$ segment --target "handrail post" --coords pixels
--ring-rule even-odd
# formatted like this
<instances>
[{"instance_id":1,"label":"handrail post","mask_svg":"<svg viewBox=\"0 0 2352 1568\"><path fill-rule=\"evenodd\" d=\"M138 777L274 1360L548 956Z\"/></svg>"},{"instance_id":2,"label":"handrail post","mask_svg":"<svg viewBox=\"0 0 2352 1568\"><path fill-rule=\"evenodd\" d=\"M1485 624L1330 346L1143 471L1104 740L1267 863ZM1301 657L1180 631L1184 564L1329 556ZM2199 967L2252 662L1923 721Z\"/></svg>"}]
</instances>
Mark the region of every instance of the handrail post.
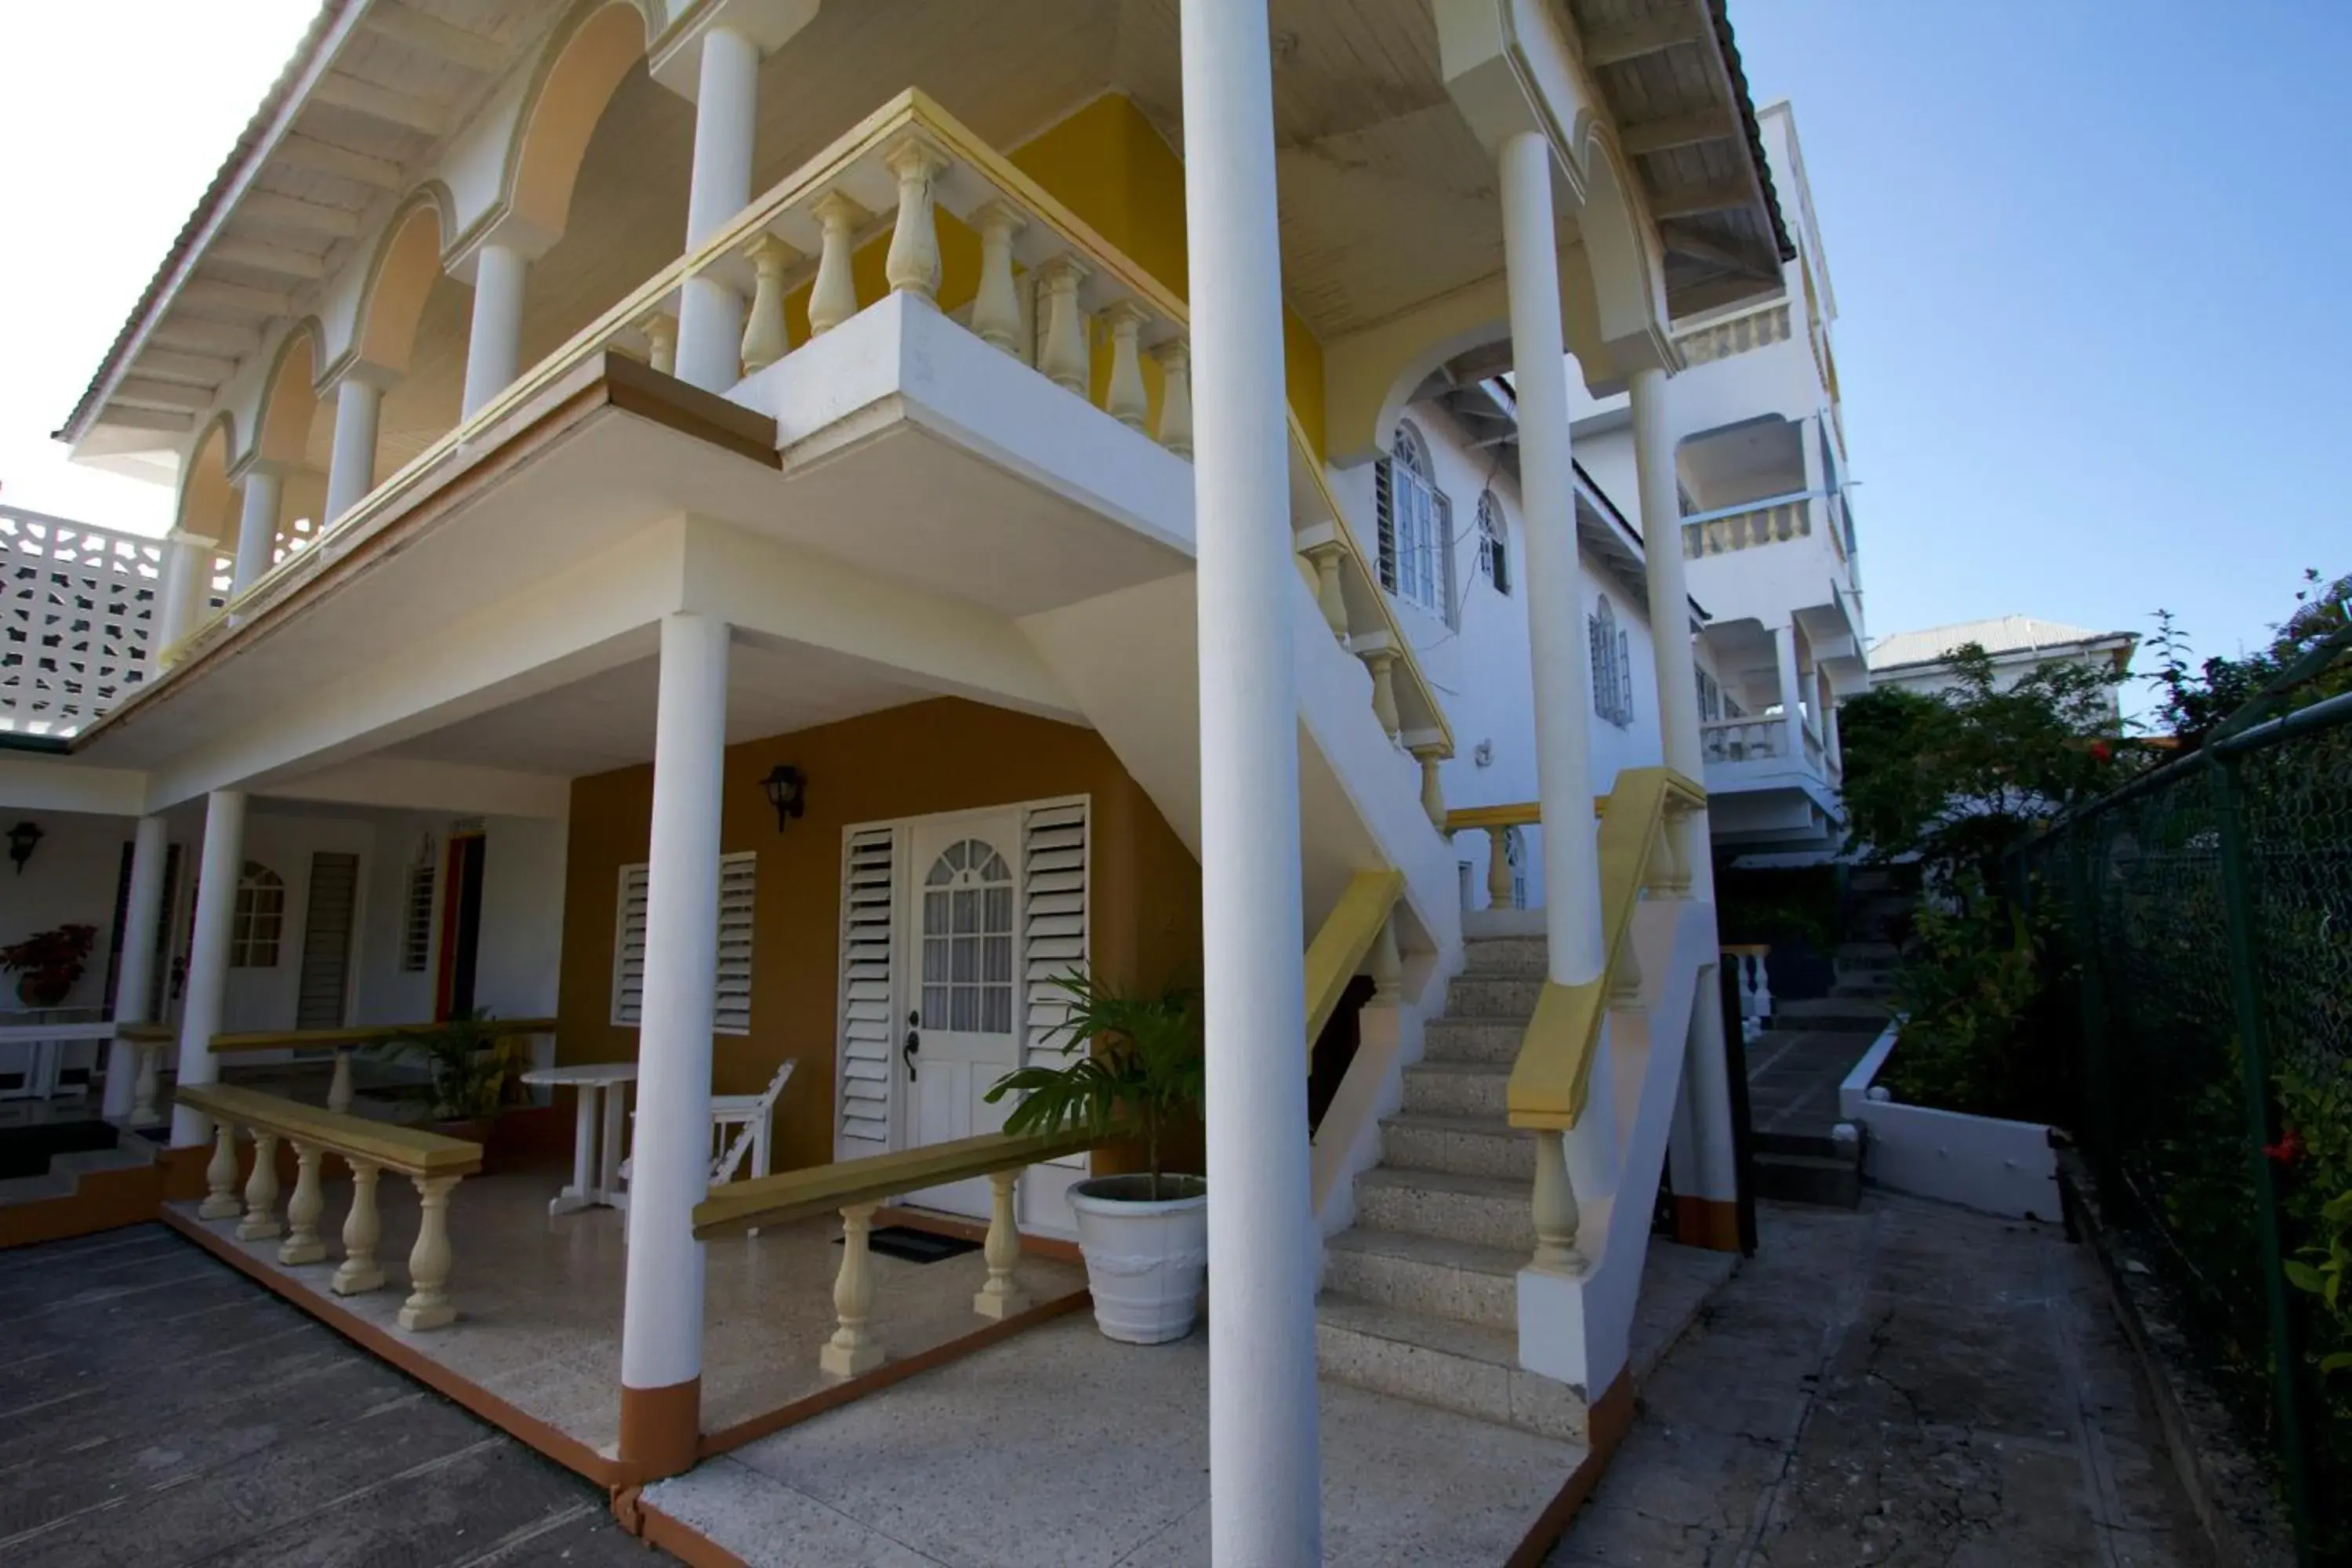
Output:
<instances>
[{"instance_id":1,"label":"handrail post","mask_svg":"<svg viewBox=\"0 0 2352 1568\"><path fill-rule=\"evenodd\" d=\"M1015 1216L1015 1187L1021 1173L1018 1167L990 1173L992 1213L983 1249L989 1276L973 1300L973 1309L979 1315L1001 1321L1028 1309L1033 1302L1013 1279L1020 1252L1020 1237Z\"/></svg>"},{"instance_id":2,"label":"handrail post","mask_svg":"<svg viewBox=\"0 0 2352 1568\"><path fill-rule=\"evenodd\" d=\"M2219 826L2221 870L2232 1005L2239 1046L2247 1158L2254 1203L2253 1219L2263 1281L2281 1469L2300 1563L2311 1562L2314 1544L2299 1377L2300 1354L2288 1302L2275 1180L2265 1148L2273 1142L2271 1078L2262 1005L2260 968L2254 946L2252 876L2238 763L2225 753L2215 753L2210 763Z\"/></svg>"},{"instance_id":3,"label":"handrail post","mask_svg":"<svg viewBox=\"0 0 2352 1568\"><path fill-rule=\"evenodd\" d=\"M235 1233L239 1240L268 1239L281 1234L282 1227L274 1212L280 1191L276 1167L277 1133L257 1128L252 1131L253 1163L245 1190L246 1212Z\"/></svg>"},{"instance_id":4,"label":"handrail post","mask_svg":"<svg viewBox=\"0 0 2352 1568\"><path fill-rule=\"evenodd\" d=\"M414 1332L441 1327L454 1321L457 1313L448 1300L447 1283L454 1260L446 1226L449 1198L460 1176L412 1176L420 1204L419 1231L409 1259L412 1291L396 1315L399 1327Z\"/></svg>"},{"instance_id":5,"label":"handrail post","mask_svg":"<svg viewBox=\"0 0 2352 1568\"><path fill-rule=\"evenodd\" d=\"M290 1266L315 1262L324 1258L326 1250L317 1229L324 1207L320 1181L323 1150L319 1143L296 1138L297 1181L287 1208L288 1234L278 1253L279 1263Z\"/></svg>"},{"instance_id":6,"label":"handrail post","mask_svg":"<svg viewBox=\"0 0 2352 1568\"><path fill-rule=\"evenodd\" d=\"M236 1193L236 1131L227 1121L216 1121L214 1131L214 1152L205 1171L209 1194L198 1208L199 1218L218 1219L236 1217L241 1207Z\"/></svg>"},{"instance_id":7,"label":"handrail post","mask_svg":"<svg viewBox=\"0 0 2352 1568\"><path fill-rule=\"evenodd\" d=\"M381 1168L372 1162L355 1159L349 1162L352 1178L352 1202L341 1233L345 1257L330 1281L330 1289L338 1296L363 1293L381 1288L385 1279L376 1254L382 1230L377 1206L377 1189Z\"/></svg>"},{"instance_id":8,"label":"handrail post","mask_svg":"<svg viewBox=\"0 0 2352 1568\"><path fill-rule=\"evenodd\" d=\"M877 1205L869 1202L845 1206L841 1211L843 1226L843 1256L834 1291L838 1327L820 1353L820 1367L824 1373L845 1378L859 1375L881 1364L885 1353L867 1328L874 1297L867 1243Z\"/></svg>"}]
</instances>

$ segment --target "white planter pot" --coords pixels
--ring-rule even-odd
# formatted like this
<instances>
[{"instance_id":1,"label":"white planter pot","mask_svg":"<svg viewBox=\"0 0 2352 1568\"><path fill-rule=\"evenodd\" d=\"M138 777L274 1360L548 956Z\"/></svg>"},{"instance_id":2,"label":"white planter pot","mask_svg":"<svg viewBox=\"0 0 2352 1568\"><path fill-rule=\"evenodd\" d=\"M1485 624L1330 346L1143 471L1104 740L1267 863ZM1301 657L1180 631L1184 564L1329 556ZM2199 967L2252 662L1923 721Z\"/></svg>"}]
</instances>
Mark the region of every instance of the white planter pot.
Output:
<instances>
[{"instance_id":1,"label":"white planter pot","mask_svg":"<svg viewBox=\"0 0 2352 1568\"><path fill-rule=\"evenodd\" d=\"M1181 1184L1187 1195L1151 1201L1139 1195L1150 1190L1148 1175L1099 1177L1071 1187L1067 1198L1074 1211L1098 1327L1107 1337L1125 1342L1152 1345L1182 1338L1192 1331L1205 1272L1207 1215L1205 1187L1197 1177L1163 1177L1164 1184Z\"/></svg>"}]
</instances>

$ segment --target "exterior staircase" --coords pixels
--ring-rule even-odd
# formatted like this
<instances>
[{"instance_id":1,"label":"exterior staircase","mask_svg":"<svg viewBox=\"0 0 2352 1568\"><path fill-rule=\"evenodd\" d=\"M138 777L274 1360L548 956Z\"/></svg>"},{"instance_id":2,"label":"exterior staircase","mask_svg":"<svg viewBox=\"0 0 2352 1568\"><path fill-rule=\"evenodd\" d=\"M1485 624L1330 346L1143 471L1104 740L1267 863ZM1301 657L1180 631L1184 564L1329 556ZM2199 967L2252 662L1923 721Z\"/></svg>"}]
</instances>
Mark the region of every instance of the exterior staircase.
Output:
<instances>
[{"instance_id":1,"label":"exterior staircase","mask_svg":"<svg viewBox=\"0 0 2352 1568\"><path fill-rule=\"evenodd\" d=\"M1324 1289L1318 1303L1318 1361L1325 1377L1579 1444L1588 1439L1587 1401L1580 1391L1519 1366L1517 1277L1532 1252L1533 1140L1507 1125L1505 1087L1542 986L1546 947L1541 938L1487 938L1465 942L1465 969L1452 981L1445 1016L1424 1025L1424 1058L1404 1069L1402 1108L1381 1123L1381 1163L1356 1178L1354 1226L1328 1242Z\"/></svg>"},{"instance_id":2,"label":"exterior staircase","mask_svg":"<svg viewBox=\"0 0 2352 1568\"><path fill-rule=\"evenodd\" d=\"M29 1121L0 1128L0 1246L12 1246L78 1235L152 1217L163 1194L163 1177L154 1144L131 1131L95 1119Z\"/></svg>"}]
</instances>

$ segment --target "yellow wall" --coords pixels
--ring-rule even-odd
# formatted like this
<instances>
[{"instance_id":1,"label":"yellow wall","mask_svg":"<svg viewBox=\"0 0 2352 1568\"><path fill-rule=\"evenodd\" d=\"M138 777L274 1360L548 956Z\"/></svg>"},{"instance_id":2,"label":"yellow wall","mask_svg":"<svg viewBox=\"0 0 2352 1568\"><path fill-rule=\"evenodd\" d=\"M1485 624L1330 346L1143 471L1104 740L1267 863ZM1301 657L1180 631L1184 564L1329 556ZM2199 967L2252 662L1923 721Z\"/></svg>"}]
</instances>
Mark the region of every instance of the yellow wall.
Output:
<instances>
[{"instance_id":1,"label":"yellow wall","mask_svg":"<svg viewBox=\"0 0 2352 1568\"><path fill-rule=\"evenodd\" d=\"M723 772L721 851L758 853L750 1034L715 1037L714 1090L756 1093L787 1056L799 1063L776 1116L776 1169L825 1163L832 1159L843 829L849 825L1084 794L1090 798L1090 941L1094 971L1120 986L1158 988L1177 978L1198 983L1201 944L1200 872L1189 851L1094 731L947 698L728 748ZM559 1012L559 1058L566 1062L631 1059L638 1032L609 1024L619 867L646 859L652 780L648 765L575 780L572 792ZM807 814L781 830L758 782L778 763L798 766L807 779Z\"/></svg>"}]
</instances>

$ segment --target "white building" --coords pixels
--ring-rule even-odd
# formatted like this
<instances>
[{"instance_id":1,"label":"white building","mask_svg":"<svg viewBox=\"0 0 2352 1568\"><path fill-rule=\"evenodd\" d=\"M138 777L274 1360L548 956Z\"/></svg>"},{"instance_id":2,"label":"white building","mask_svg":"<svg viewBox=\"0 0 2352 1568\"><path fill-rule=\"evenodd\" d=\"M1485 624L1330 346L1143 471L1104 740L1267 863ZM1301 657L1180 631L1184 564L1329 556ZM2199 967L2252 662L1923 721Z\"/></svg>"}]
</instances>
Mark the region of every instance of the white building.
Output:
<instances>
[{"instance_id":1,"label":"white building","mask_svg":"<svg viewBox=\"0 0 2352 1568\"><path fill-rule=\"evenodd\" d=\"M1213 1396L1248 1403L1215 1447L1217 1535L1297 1562L1316 1530L1314 1369L1381 1386L1396 1369L1333 1305L1372 1299L1436 1373L1412 1386L1501 1421L1534 1407L1571 1436L1623 1387L1628 1331L1668 1140L1686 1238L1730 1246L1731 1174L1702 781L1720 837L1784 840L1832 817L1837 694L1864 679L1824 273L1788 114L1750 109L1715 6L1416 0L1287 8L1271 50L1265 6L1191 0L1175 8L908 0L888 16L839 0L335 0L261 108L60 433L89 460L168 459L179 476L178 528L162 543L1 513L20 663L0 679L0 811L44 829L0 942L68 918L99 927L99 954L64 1006L1 1033L40 1093L103 1068L108 1110L131 1112L142 1020L168 1026L171 1091L215 1106L225 1037L274 1030L276 1045L482 1007L542 1023L541 1058L636 1067L614 1465L642 1479L692 1463L708 1379L700 1316L710 1101L797 1070L774 1118L779 1184L982 1137L987 1152L925 1204L1055 1237L1086 1157L1008 1166L983 1090L1013 1066L1058 1058L1054 976L1083 966L1130 986L1205 977ZM1385 1190L1454 1194L1476 1212L1474 1300L1432 1289L1408 1224L1363 1195L1376 1165ZM1301 1058L1360 973L1361 1048L1309 1138ZM862 1247L849 1247L827 1366L870 1367ZM179 1104L173 1142L228 1192L235 1119ZM1391 1158L1398 1110L1459 1123L1444 1155ZM928 888L972 889L971 930L927 926ZM1537 935L1540 986L1480 969ZM1494 1023L1464 1000L1507 1007L1512 1050L1472 1056Z\"/></svg>"},{"instance_id":2,"label":"white building","mask_svg":"<svg viewBox=\"0 0 2352 1568\"><path fill-rule=\"evenodd\" d=\"M2079 666L2117 680L2126 676L2140 638L2135 632L2102 631L2014 614L1993 618L1890 635L1873 643L1867 650L1872 683L1933 696L1953 689L1958 684L1948 656L1966 644L1978 644L1990 656L1996 690L2008 690L2038 669L2063 665ZM2120 724L2119 686L2109 689L2110 720Z\"/></svg>"}]
</instances>

